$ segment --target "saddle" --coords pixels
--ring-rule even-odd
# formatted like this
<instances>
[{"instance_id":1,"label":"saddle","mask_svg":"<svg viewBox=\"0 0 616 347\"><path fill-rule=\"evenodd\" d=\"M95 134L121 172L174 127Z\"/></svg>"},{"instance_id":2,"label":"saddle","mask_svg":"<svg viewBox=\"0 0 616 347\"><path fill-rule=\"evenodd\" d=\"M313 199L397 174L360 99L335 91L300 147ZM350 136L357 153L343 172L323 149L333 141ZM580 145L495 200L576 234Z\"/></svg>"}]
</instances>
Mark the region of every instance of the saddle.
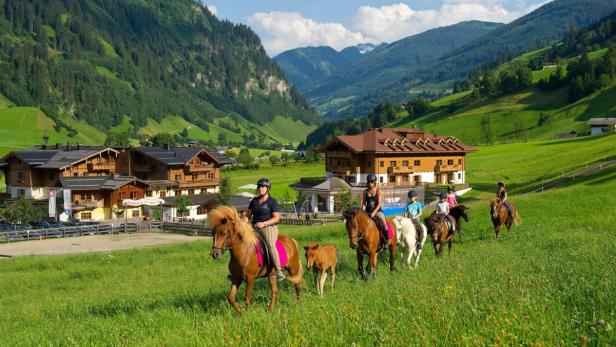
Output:
<instances>
[{"instance_id":1,"label":"saddle","mask_svg":"<svg viewBox=\"0 0 616 347\"><path fill-rule=\"evenodd\" d=\"M267 245L267 244L260 233L256 233L257 235L258 241L255 245L255 251L257 256L257 260L260 267L267 268L273 267L273 260L271 256L271 252ZM281 267L285 267L288 262L288 257L283 245L279 239L276 242L276 248L278 252L279 259Z\"/></svg>"},{"instance_id":2,"label":"saddle","mask_svg":"<svg viewBox=\"0 0 616 347\"><path fill-rule=\"evenodd\" d=\"M384 226L380 218L373 218L374 221L377 226L377 228L379 232L380 243L379 252L385 248L387 241L393 238L393 231L391 223L387 222Z\"/></svg>"}]
</instances>

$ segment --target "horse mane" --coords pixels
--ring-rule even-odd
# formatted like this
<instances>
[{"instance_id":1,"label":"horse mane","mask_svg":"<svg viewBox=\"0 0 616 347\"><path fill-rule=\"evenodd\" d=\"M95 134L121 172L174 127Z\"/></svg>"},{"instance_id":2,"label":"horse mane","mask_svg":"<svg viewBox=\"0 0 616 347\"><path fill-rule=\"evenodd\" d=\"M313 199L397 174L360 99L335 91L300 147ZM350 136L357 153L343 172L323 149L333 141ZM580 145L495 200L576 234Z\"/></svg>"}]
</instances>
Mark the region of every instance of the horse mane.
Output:
<instances>
[{"instance_id":1,"label":"horse mane","mask_svg":"<svg viewBox=\"0 0 616 347\"><path fill-rule=\"evenodd\" d=\"M359 214L362 214L367 215L361 208L357 207L349 207L348 209L343 212L343 217L348 220L348 219L352 219L354 217Z\"/></svg>"},{"instance_id":2,"label":"horse mane","mask_svg":"<svg viewBox=\"0 0 616 347\"><path fill-rule=\"evenodd\" d=\"M255 245L257 241L257 238L252 227L249 223L245 223L240 217L236 209L232 207L221 205L208 212L208 226L212 229L220 224L231 223L234 227L235 230L239 235L243 242L251 245Z\"/></svg>"}]
</instances>

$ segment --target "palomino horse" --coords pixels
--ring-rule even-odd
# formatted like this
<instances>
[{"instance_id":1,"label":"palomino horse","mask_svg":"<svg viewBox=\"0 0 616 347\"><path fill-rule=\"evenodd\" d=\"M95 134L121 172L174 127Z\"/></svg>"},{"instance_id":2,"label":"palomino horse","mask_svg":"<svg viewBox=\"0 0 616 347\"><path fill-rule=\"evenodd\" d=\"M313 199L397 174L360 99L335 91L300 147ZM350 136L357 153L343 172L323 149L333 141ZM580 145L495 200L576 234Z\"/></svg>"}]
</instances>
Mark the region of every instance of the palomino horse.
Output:
<instances>
[{"instance_id":1,"label":"palomino horse","mask_svg":"<svg viewBox=\"0 0 616 347\"><path fill-rule=\"evenodd\" d=\"M240 307L235 300L236 293L242 282L246 282L245 304L249 306L255 279L261 277L267 277L272 291L271 300L269 307L270 311L274 308L278 291L275 270L271 264L266 268L261 268L258 263L256 252L257 237L251 225L242 221L235 208L220 206L208 213L208 222L213 232L214 240L211 254L214 259L220 259L225 251L229 250L231 255L228 267L231 274L231 288L228 298L229 303L239 313ZM288 262L285 268L290 274L287 279L294 284L297 297L299 298L303 281L303 270L296 240L281 234L278 239L283 245L288 257Z\"/></svg>"},{"instance_id":2,"label":"palomino horse","mask_svg":"<svg viewBox=\"0 0 616 347\"><path fill-rule=\"evenodd\" d=\"M467 212L470 208L463 205L457 205L459 206L452 207L450 210L449 215L453 217L455 220L455 228L457 231L460 242L462 241L461 232L462 227L461 224L461 218L462 218L467 222L469 222L469 218Z\"/></svg>"},{"instance_id":3,"label":"palomino horse","mask_svg":"<svg viewBox=\"0 0 616 347\"><path fill-rule=\"evenodd\" d=\"M379 231L375 221L365 212L358 208L349 208L342 214L346 220L346 226L348 233L351 248L357 250L358 272L364 280L368 279L366 272L370 274L372 270L377 268L377 254L379 250L380 238ZM388 241L386 246L389 250L389 257L390 271L393 271L395 263L397 233L395 228L392 228L393 235ZM369 258L365 271L363 267L363 256L368 254ZM391 220L388 220L391 225Z\"/></svg>"},{"instance_id":4,"label":"palomino horse","mask_svg":"<svg viewBox=\"0 0 616 347\"><path fill-rule=\"evenodd\" d=\"M510 218L509 214L506 208L500 198L496 198L491 201L491 207L490 212L493 225L495 230L497 240L503 225L505 225L508 231L510 231L512 224L519 225L520 221L520 218L516 208L511 204L513 218Z\"/></svg>"},{"instance_id":5,"label":"palomino horse","mask_svg":"<svg viewBox=\"0 0 616 347\"><path fill-rule=\"evenodd\" d=\"M422 252L423 246L427 238L427 227L421 223L422 229L419 234L421 241L416 240L418 235L416 228L411 219L400 216L396 216L393 221L399 235L398 243L400 244L400 254L404 264L404 252L408 252L406 262L407 266L411 267L411 260L414 255L415 259L414 267L417 267Z\"/></svg>"},{"instance_id":6,"label":"palomino horse","mask_svg":"<svg viewBox=\"0 0 616 347\"><path fill-rule=\"evenodd\" d=\"M450 231L443 215L439 215L436 211L428 217L424 219L424 222L427 227L428 232L431 236L436 256L442 256L443 247L446 241L448 244L448 254L450 254L454 234L453 231Z\"/></svg>"}]
</instances>

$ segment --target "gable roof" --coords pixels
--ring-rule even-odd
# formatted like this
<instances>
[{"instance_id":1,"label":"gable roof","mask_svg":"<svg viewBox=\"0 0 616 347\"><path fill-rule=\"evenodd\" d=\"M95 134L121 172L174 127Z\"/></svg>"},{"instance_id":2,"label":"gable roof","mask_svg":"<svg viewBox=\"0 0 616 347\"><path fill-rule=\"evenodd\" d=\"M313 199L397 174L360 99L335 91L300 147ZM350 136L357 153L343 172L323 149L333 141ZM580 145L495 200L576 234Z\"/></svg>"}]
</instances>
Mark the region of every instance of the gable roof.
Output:
<instances>
[{"instance_id":1,"label":"gable roof","mask_svg":"<svg viewBox=\"0 0 616 347\"><path fill-rule=\"evenodd\" d=\"M60 148L46 149L38 146L25 150L12 152L5 156L1 161L6 161L9 157L13 156L19 159L25 163L36 168L49 169L62 169L99 154L105 151L109 151L118 154L118 151L108 147L98 146L80 146L73 149Z\"/></svg>"},{"instance_id":2,"label":"gable roof","mask_svg":"<svg viewBox=\"0 0 616 347\"><path fill-rule=\"evenodd\" d=\"M454 137L440 137L417 128L376 128L357 135L349 135L337 136L319 149L320 152L325 152L327 148L336 143L340 143L352 151L357 153L364 152L387 153L441 153L452 152L463 153L475 151L476 149L461 142Z\"/></svg>"},{"instance_id":3,"label":"gable roof","mask_svg":"<svg viewBox=\"0 0 616 347\"><path fill-rule=\"evenodd\" d=\"M591 119L587 121L587 125L594 126L616 125L616 118L591 118Z\"/></svg>"},{"instance_id":4,"label":"gable roof","mask_svg":"<svg viewBox=\"0 0 616 347\"><path fill-rule=\"evenodd\" d=\"M77 190L116 190L128 184L134 183L138 182L147 186L146 182L131 176L83 176L81 177L60 177L60 184L64 189Z\"/></svg>"},{"instance_id":5,"label":"gable roof","mask_svg":"<svg viewBox=\"0 0 616 347\"><path fill-rule=\"evenodd\" d=\"M166 165L187 165L189 161L202 152L209 156L212 160L218 164L220 164L219 159L203 147L171 147L168 149L161 147L139 147L134 150L145 155Z\"/></svg>"}]
</instances>

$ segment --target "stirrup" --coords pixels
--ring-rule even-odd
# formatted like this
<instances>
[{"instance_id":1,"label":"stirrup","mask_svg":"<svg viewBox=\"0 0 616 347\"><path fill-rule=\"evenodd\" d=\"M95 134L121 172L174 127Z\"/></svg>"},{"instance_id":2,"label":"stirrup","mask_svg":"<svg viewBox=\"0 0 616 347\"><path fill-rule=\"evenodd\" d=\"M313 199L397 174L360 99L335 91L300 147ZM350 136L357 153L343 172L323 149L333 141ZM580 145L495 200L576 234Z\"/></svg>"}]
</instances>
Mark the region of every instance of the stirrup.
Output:
<instances>
[{"instance_id":1,"label":"stirrup","mask_svg":"<svg viewBox=\"0 0 616 347\"><path fill-rule=\"evenodd\" d=\"M282 270L278 270L277 272L276 270L276 275L277 281L281 281L285 279L286 277L286 276Z\"/></svg>"}]
</instances>

